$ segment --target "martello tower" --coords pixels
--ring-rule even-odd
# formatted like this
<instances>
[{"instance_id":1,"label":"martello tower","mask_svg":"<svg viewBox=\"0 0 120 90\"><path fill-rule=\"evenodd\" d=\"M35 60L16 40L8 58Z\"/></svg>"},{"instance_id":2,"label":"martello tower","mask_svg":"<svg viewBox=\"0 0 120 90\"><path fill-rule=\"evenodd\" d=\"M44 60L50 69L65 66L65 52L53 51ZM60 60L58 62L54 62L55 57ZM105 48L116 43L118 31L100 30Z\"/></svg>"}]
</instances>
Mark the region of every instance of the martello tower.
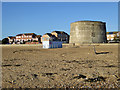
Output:
<instances>
[{"instance_id":1,"label":"martello tower","mask_svg":"<svg viewBox=\"0 0 120 90\"><path fill-rule=\"evenodd\" d=\"M105 43L107 41L106 34L106 23L105 22L95 21L79 21L71 23L70 32L70 41L68 42L73 43Z\"/></svg>"}]
</instances>

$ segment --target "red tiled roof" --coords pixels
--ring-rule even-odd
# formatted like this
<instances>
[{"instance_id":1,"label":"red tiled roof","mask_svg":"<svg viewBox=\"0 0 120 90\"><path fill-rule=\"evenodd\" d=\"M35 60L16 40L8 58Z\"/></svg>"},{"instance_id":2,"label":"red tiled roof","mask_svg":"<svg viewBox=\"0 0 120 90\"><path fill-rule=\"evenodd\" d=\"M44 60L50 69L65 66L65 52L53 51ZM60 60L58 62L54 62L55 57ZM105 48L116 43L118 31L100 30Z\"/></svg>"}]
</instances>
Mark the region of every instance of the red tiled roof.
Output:
<instances>
[{"instance_id":1,"label":"red tiled roof","mask_svg":"<svg viewBox=\"0 0 120 90\"><path fill-rule=\"evenodd\" d=\"M24 35L34 35L36 33L24 33Z\"/></svg>"},{"instance_id":2,"label":"red tiled roof","mask_svg":"<svg viewBox=\"0 0 120 90\"><path fill-rule=\"evenodd\" d=\"M42 37L41 35L38 35L36 36L37 38Z\"/></svg>"},{"instance_id":3,"label":"red tiled roof","mask_svg":"<svg viewBox=\"0 0 120 90\"><path fill-rule=\"evenodd\" d=\"M13 36L8 36L8 38L13 39L17 38Z\"/></svg>"},{"instance_id":4,"label":"red tiled roof","mask_svg":"<svg viewBox=\"0 0 120 90\"><path fill-rule=\"evenodd\" d=\"M23 34L26 35L34 35L36 33L25 33L21 34L17 34L16 36L22 36Z\"/></svg>"}]
</instances>

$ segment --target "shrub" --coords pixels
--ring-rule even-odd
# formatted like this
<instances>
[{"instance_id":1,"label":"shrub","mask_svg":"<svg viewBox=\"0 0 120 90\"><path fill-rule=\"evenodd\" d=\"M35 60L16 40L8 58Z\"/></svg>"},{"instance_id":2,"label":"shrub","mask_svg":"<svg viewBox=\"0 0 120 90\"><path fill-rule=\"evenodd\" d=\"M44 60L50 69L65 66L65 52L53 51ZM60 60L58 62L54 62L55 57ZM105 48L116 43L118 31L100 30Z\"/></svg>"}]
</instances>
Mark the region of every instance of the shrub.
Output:
<instances>
[{"instance_id":1,"label":"shrub","mask_svg":"<svg viewBox=\"0 0 120 90\"><path fill-rule=\"evenodd\" d=\"M8 44L9 42L8 38L4 38L2 41L2 44Z\"/></svg>"}]
</instances>

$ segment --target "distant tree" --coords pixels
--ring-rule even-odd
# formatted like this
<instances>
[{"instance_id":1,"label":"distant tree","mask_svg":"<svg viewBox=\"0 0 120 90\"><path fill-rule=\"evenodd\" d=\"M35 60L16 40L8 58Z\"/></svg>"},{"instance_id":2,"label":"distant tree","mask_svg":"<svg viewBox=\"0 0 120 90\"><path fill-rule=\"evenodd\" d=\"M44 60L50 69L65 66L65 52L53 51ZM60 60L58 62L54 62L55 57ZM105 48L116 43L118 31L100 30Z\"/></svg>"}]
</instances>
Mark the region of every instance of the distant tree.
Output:
<instances>
[{"instance_id":1,"label":"distant tree","mask_svg":"<svg viewBox=\"0 0 120 90\"><path fill-rule=\"evenodd\" d=\"M31 42L29 39L27 42Z\"/></svg>"},{"instance_id":2,"label":"distant tree","mask_svg":"<svg viewBox=\"0 0 120 90\"><path fill-rule=\"evenodd\" d=\"M2 40L0 40L0 44L2 44Z\"/></svg>"},{"instance_id":3,"label":"distant tree","mask_svg":"<svg viewBox=\"0 0 120 90\"><path fill-rule=\"evenodd\" d=\"M33 42L37 42L39 41L33 40Z\"/></svg>"},{"instance_id":4,"label":"distant tree","mask_svg":"<svg viewBox=\"0 0 120 90\"><path fill-rule=\"evenodd\" d=\"M3 40L2 38L2 44L8 44L9 43L9 39L8 38L4 38Z\"/></svg>"},{"instance_id":5,"label":"distant tree","mask_svg":"<svg viewBox=\"0 0 120 90\"><path fill-rule=\"evenodd\" d=\"M41 38L39 36L38 41L40 44L41 42Z\"/></svg>"},{"instance_id":6,"label":"distant tree","mask_svg":"<svg viewBox=\"0 0 120 90\"><path fill-rule=\"evenodd\" d=\"M115 42L119 41L119 36L115 35L114 40Z\"/></svg>"},{"instance_id":7,"label":"distant tree","mask_svg":"<svg viewBox=\"0 0 120 90\"><path fill-rule=\"evenodd\" d=\"M23 43L21 44L25 44L27 42L23 40Z\"/></svg>"}]
</instances>

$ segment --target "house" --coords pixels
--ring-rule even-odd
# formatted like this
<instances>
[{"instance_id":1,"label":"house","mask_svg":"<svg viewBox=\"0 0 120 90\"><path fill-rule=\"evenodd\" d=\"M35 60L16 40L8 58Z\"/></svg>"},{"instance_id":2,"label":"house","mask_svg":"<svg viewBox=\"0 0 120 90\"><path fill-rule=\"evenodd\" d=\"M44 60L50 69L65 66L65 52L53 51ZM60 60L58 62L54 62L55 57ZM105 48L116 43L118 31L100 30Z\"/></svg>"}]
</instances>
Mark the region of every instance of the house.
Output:
<instances>
[{"instance_id":1,"label":"house","mask_svg":"<svg viewBox=\"0 0 120 90\"><path fill-rule=\"evenodd\" d=\"M51 34L56 36L58 39L58 40L63 42L64 43L69 43L69 36L66 32L62 31L53 31Z\"/></svg>"},{"instance_id":2,"label":"house","mask_svg":"<svg viewBox=\"0 0 120 90\"><path fill-rule=\"evenodd\" d=\"M120 39L120 32L107 32L107 40L110 41L119 41Z\"/></svg>"},{"instance_id":3,"label":"house","mask_svg":"<svg viewBox=\"0 0 120 90\"><path fill-rule=\"evenodd\" d=\"M16 36L8 36L9 43L12 44L26 44L24 43L30 44L28 43L33 44L36 43L35 44L41 43L41 38L42 36L41 35L37 35L34 33L25 33L21 34L17 34ZM33 43L33 42L34 42L35 43Z\"/></svg>"},{"instance_id":4,"label":"house","mask_svg":"<svg viewBox=\"0 0 120 90\"><path fill-rule=\"evenodd\" d=\"M36 35L34 39L33 37L33 41L41 43L41 39L42 35Z\"/></svg>"},{"instance_id":5,"label":"house","mask_svg":"<svg viewBox=\"0 0 120 90\"><path fill-rule=\"evenodd\" d=\"M14 36L9 36L7 37L8 39L9 44L15 44L16 37Z\"/></svg>"},{"instance_id":6,"label":"house","mask_svg":"<svg viewBox=\"0 0 120 90\"><path fill-rule=\"evenodd\" d=\"M57 40L56 36L51 34L52 33L46 33L42 36L41 41L41 42L44 41L56 41Z\"/></svg>"},{"instance_id":7,"label":"house","mask_svg":"<svg viewBox=\"0 0 120 90\"><path fill-rule=\"evenodd\" d=\"M34 33L22 33L24 34L20 34L16 35L16 42L18 42L23 43L29 41L27 42L32 42L34 40L39 40L35 37L38 36Z\"/></svg>"}]
</instances>

